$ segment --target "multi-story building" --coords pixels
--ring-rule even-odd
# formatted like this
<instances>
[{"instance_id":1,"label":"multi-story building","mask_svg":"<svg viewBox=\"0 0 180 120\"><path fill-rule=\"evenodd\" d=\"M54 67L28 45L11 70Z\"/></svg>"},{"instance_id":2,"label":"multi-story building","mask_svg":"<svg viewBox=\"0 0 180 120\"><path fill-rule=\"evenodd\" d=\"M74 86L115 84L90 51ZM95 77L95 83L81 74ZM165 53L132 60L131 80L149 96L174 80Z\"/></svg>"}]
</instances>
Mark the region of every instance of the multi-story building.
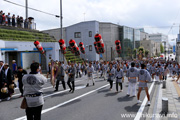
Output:
<instances>
[{"instance_id":1,"label":"multi-story building","mask_svg":"<svg viewBox=\"0 0 180 120\"><path fill-rule=\"evenodd\" d=\"M70 39L74 39L78 45L80 43L78 42L83 42L85 46L85 49L86 55L81 55L82 58L87 59L91 61L98 60L101 58L104 60L113 60L117 57L121 57L124 59L131 57L132 51L134 48L140 46L140 42L139 44L140 38L140 30L128 27L106 22L90 21L84 21L86 22L81 22L67 27L63 29L63 38L65 39L67 46ZM105 46L105 53L101 55L96 54L94 46L94 36L96 33L100 33L104 42ZM54 29L50 30L46 30L42 32L48 33L52 36L53 36L59 40L60 36L60 29ZM115 44L115 40L121 40L122 51L120 56L116 52Z\"/></svg>"},{"instance_id":2,"label":"multi-story building","mask_svg":"<svg viewBox=\"0 0 180 120\"><path fill-rule=\"evenodd\" d=\"M161 33L156 33L158 34L149 34L149 39L154 41L157 42L162 43L160 42L166 41L164 42L168 43L168 36Z\"/></svg>"},{"instance_id":3,"label":"multi-story building","mask_svg":"<svg viewBox=\"0 0 180 120\"><path fill-rule=\"evenodd\" d=\"M179 64L180 62L180 34L179 32L178 37L176 41L176 59Z\"/></svg>"},{"instance_id":4,"label":"multi-story building","mask_svg":"<svg viewBox=\"0 0 180 120\"><path fill-rule=\"evenodd\" d=\"M150 57L157 56L159 53L160 55L160 43L156 42L152 40L148 40L144 39L145 40L140 41L140 45L142 46L147 50L149 50L149 55Z\"/></svg>"}]
</instances>

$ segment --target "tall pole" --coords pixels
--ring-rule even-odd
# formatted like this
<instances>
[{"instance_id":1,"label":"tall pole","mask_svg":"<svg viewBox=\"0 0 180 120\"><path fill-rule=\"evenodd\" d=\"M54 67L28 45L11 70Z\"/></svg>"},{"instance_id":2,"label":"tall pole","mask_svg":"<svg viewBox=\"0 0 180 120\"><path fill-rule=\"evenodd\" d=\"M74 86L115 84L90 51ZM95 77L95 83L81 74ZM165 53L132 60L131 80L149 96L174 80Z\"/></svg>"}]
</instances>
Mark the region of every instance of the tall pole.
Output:
<instances>
[{"instance_id":1,"label":"tall pole","mask_svg":"<svg viewBox=\"0 0 180 120\"><path fill-rule=\"evenodd\" d=\"M63 17L62 16L62 0L60 0L60 31L61 39L63 39L63 34L62 21Z\"/></svg>"},{"instance_id":2,"label":"tall pole","mask_svg":"<svg viewBox=\"0 0 180 120\"><path fill-rule=\"evenodd\" d=\"M26 0L26 6L25 4L26 8L26 19L28 19L28 0Z\"/></svg>"},{"instance_id":3,"label":"tall pole","mask_svg":"<svg viewBox=\"0 0 180 120\"><path fill-rule=\"evenodd\" d=\"M63 18L62 13L62 0L60 0L60 39L63 39L63 27L61 26L63 26L62 22ZM64 60L64 54L63 56L63 62Z\"/></svg>"}]
</instances>

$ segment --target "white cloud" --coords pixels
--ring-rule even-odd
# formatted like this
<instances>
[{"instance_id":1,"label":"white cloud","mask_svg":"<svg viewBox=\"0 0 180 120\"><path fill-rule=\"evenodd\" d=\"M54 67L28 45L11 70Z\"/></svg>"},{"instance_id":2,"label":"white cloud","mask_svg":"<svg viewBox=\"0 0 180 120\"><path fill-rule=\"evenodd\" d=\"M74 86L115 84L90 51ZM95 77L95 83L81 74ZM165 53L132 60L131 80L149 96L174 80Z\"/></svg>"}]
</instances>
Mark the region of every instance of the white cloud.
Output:
<instances>
[{"instance_id":1,"label":"white cloud","mask_svg":"<svg viewBox=\"0 0 180 120\"><path fill-rule=\"evenodd\" d=\"M170 28L151 28L157 26L170 26L174 23L180 23L180 0L63 0L63 26L68 26L84 20L84 12L86 21L94 20L106 22L120 23L118 24L123 25L134 27L138 27L151 26L144 29L150 33L155 33L159 32L160 33L169 34L169 38L172 39L177 36L178 31L177 27L173 28L171 32L169 33ZM37 29L42 30L47 29L58 28L60 23L58 18L41 13L29 10L29 16L34 17L37 25ZM29 0L29 7L35 8L44 11L55 14L60 14L60 0ZM4 10L7 14L7 12L15 13L16 15L20 15L25 16L25 9L5 2L1 0L0 3L0 9ZM11 0L11 1L24 5L26 1L18 0Z\"/></svg>"}]
</instances>

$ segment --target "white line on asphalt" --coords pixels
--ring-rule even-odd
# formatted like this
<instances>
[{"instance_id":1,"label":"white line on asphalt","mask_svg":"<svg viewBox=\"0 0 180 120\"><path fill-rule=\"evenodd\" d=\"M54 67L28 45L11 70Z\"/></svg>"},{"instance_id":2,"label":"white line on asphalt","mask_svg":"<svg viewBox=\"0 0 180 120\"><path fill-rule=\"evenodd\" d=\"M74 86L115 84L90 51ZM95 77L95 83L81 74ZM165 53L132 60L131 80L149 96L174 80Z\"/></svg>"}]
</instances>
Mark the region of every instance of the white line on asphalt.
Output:
<instances>
[{"instance_id":1,"label":"white line on asphalt","mask_svg":"<svg viewBox=\"0 0 180 120\"><path fill-rule=\"evenodd\" d=\"M65 102L59 104L50 108L48 108L42 111L42 115L43 114L50 111L62 106L76 100L83 97L88 95L99 90L104 88L110 85L108 84L107 84L103 86L91 91L76 97ZM21 117L14 120L26 120L26 116Z\"/></svg>"},{"instance_id":2,"label":"white line on asphalt","mask_svg":"<svg viewBox=\"0 0 180 120\"><path fill-rule=\"evenodd\" d=\"M52 93L54 94L51 94L44 96L44 98L52 96L58 94L63 93L70 90L71 89L68 89L63 91ZM87 86L79 86L75 87L75 90L82 89L86 87Z\"/></svg>"},{"instance_id":3,"label":"white line on asphalt","mask_svg":"<svg viewBox=\"0 0 180 120\"><path fill-rule=\"evenodd\" d=\"M133 119L136 120L140 120L141 117L144 109L145 107L145 103L146 105L148 98L147 100L147 96L146 96L143 101L140 108L139 109L137 113L135 118ZM153 81L153 83L151 85L149 90L148 91L150 95L151 93L151 92L155 83L155 81Z\"/></svg>"},{"instance_id":4,"label":"white line on asphalt","mask_svg":"<svg viewBox=\"0 0 180 120\"><path fill-rule=\"evenodd\" d=\"M50 87L46 87L42 89L44 90L49 89L54 87L51 86ZM15 97L21 95L21 93L17 94L15 94L11 97ZM75 81L75 83L77 83L82 81L84 80L79 80ZM58 86L63 86L61 85L60 85Z\"/></svg>"}]
</instances>

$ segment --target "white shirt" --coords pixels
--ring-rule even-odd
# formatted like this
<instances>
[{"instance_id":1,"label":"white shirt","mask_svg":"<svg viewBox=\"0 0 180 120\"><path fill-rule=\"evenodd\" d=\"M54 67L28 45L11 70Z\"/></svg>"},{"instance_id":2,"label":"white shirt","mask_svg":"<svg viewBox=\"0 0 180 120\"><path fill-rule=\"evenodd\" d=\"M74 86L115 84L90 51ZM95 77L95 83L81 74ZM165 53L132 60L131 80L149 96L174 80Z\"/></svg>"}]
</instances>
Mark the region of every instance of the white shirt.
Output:
<instances>
[{"instance_id":1,"label":"white shirt","mask_svg":"<svg viewBox=\"0 0 180 120\"><path fill-rule=\"evenodd\" d=\"M7 73L9 69L9 66L5 71L5 75L7 76Z\"/></svg>"}]
</instances>

